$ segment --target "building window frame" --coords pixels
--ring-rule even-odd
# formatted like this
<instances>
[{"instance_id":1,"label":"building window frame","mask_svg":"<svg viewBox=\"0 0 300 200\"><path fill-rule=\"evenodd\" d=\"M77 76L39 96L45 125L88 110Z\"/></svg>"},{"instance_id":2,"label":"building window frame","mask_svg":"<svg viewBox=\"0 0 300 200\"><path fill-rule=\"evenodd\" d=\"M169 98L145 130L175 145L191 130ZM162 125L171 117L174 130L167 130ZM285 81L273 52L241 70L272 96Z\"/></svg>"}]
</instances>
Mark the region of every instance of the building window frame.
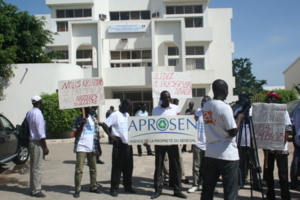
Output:
<instances>
[{"instance_id":1,"label":"building window frame","mask_svg":"<svg viewBox=\"0 0 300 200\"><path fill-rule=\"evenodd\" d=\"M185 20L185 27L188 28L196 28L203 27L203 17L186 17Z\"/></svg>"},{"instance_id":2,"label":"building window frame","mask_svg":"<svg viewBox=\"0 0 300 200\"><path fill-rule=\"evenodd\" d=\"M149 20L151 19L150 12L149 10L145 10L141 11L122 11L110 12L110 19L111 21L128 20Z\"/></svg>"},{"instance_id":3,"label":"building window frame","mask_svg":"<svg viewBox=\"0 0 300 200\"><path fill-rule=\"evenodd\" d=\"M192 88L192 97L204 97L206 94L206 88Z\"/></svg>"},{"instance_id":4,"label":"building window frame","mask_svg":"<svg viewBox=\"0 0 300 200\"><path fill-rule=\"evenodd\" d=\"M90 8L85 8L83 9L60 9L56 10L56 18L73 18L88 17L92 17L92 9Z\"/></svg>"},{"instance_id":5,"label":"building window frame","mask_svg":"<svg viewBox=\"0 0 300 200\"><path fill-rule=\"evenodd\" d=\"M57 32L68 32L68 21L58 21L56 22L57 26Z\"/></svg>"},{"instance_id":6,"label":"building window frame","mask_svg":"<svg viewBox=\"0 0 300 200\"><path fill-rule=\"evenodd\" d=\"M203 6L201 5L185 5L181 6L179 5L176 5L172 6L166 6L166 13L167 15L182 14L202 14L203 12Z\"/></svg>"}]
</instances>

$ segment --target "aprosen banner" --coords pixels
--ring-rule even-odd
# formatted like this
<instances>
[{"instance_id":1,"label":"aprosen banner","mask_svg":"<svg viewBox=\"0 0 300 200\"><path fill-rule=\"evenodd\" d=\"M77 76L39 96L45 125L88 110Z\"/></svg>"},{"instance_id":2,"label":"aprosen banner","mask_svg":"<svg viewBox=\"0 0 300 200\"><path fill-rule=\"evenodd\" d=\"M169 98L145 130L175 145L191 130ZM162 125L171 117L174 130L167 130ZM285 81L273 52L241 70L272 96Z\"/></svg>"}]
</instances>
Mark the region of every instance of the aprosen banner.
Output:
<instances>
[{"instance_id":1,"label":"aprosen banner","mask_svg":"<svg viewBox=\"0 0 300 200\"><path fill-rule=\"evenodd\" d=\"M164 145L181 144L195 144L197 141L197 123L192 115L181 115L176 116L165 116L133 117L129 117L128 124L128 138L129 144L141 144L145 143L152 144Z\"/></svg>"},{"instance_id":2,"label":"aprosen banner","mask_svg":"<svg viewBox=\"0 0 300 200\"><path fill-rule=\"evenodd\" d=\"M87 79L80 79L61 81L58 82L59 101L59 105L60 109L80 108L83 107L103 105L105 102L104 90L103 83L103 79L101 78L89 78Z\"/></svg>"}]
</instances>

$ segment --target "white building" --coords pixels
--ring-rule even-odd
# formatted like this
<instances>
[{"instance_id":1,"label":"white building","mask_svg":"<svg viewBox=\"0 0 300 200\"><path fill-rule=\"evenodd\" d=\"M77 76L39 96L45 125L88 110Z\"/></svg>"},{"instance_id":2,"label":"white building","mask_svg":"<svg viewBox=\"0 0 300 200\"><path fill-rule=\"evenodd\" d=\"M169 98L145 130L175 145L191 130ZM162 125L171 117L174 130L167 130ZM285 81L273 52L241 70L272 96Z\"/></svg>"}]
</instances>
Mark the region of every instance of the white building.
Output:
<instances>
[{"instance_id":1,"label":"white building","mask_svg":"<svg viewBox=\"0 0 300 200\"><path fill-rule=\"evenodd\" d=\"M300 83L300 57L299 57L284 71L283 71L285 82L285 89L293 89L293 85L295 84L296 85Z\"/></svg>"},{"instance_id":2,"label":"white building","mask_svg":"<svg viewBox=\"0 0 300 200\"><path fill-rule=\"evenodd\" d=\"M51 50L61 51L65 53L63 58L55 61L62 67L64 62L70 66L74 66L74 70L78 71L76 64L82 66L82 75L73 75L72 69L64 78L73 79L84 77L100 77L104 78L106 105L100 107L100 118L104 118L107 109L114 104L117 110L118 99L130 98L133 102L133 112L141 101L148 103L148 110L151 111L153 107L157 105L158 99L152 99L151 71L160 71L191 72L193 95L193 99L180 99L179 105L183 115L190 101L195 101L195 108L200 107L200 100L206 94L213 96L211 86L214 79L223 79L229 84L229 95L226 102L231 102L236 99L233 95L233 89L235 85L235 79L232 74L232 55L234 51L234 45L231 39L231 30L232 8L214 9L208 8L210 0L46 0L46 4L51 10L51 14L45 15L37 15L46 17L46 28L57 33L53 44L49 46ZM20 88L18 80L13 80L9 89L11 93L17 93ZM62 76L51 72L53 85L51 89L54 93L55 82L61 80ZM46 68L43 73L39 74L36 79L50 78ZM12 110L5 109L8 102L0 102L4 115ZM50 90L37 92L33 94L26 93L31 96L45 92ZM24 72L15 71L19 78Z\"/></svg>"}]
</instances>

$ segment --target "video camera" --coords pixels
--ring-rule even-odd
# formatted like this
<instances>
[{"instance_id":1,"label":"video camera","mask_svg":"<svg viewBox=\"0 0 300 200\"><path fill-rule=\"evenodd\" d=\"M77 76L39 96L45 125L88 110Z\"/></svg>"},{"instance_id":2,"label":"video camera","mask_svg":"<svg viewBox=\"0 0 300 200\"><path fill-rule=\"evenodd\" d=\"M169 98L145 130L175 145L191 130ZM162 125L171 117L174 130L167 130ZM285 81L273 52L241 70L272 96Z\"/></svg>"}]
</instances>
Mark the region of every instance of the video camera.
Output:
<instances>
[{"instance_id":1,"label":"video camera","mask_svg":"<svg viewBox=\"0 0 300 200\"><path fill-rule=\"evenodd\" d=\"M242 92L238 95L239 99L239 100L235 102L243 107L242 108L241 113L245 114L247 117L249 114L249 110L251 107L251 97L254 95L251 93Z\"/></svg>"}]
</instances>

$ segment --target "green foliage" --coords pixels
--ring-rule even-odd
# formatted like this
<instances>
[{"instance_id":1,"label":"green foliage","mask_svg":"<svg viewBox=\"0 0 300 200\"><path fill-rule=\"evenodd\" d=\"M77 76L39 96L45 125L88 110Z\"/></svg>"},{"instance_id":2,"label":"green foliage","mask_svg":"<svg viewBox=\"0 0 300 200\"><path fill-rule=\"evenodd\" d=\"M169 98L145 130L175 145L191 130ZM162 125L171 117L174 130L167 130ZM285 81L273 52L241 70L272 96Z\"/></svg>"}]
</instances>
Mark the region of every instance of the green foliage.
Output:
<instances>
[{"instance_id":1,"label":"green foliage","mask_svg":"<svg viewBox=\"0 0 300 200\"><path fill-rule=\"evenodd\" d=\"M72 124L75 118L79 116L81 113L79 109L68 109L60 110L59 107L59 101L57 92L52 94L42 94L41 96L43 100L43 103L42 110L46 123L47 133L51 133L56 135L59 139L59 134L70 131L72 131Z\"/></svg>"},{"instance_id":2,"label":"green foliage","mask_svg":"<svg viewBox=\"0 0 300 200\"><path fill-rule=\"evenodd\" d=\"M14 76L13 71L13 64L18 63L50 63L51 61L50 53L46 53L44 50L47 44L53 43L55 33L48 30L44 30L45 19L29 15L28 11L22 12L15 6L6 3L2 0L0 0L0 84L3 85L3 82L7 82L7 81ZM0 101L3 95L3 87L0 87Z\"/></svg>"},{"instance_id":3,"label":"green foliage","mask_svg":"<svg viewBox=\"0 0 300 200\"><path fill-rule=\"evenodd\" d=\"M293 90L280 89L276 89L272 91L276 91L280 96L279 102L278 103L286 104L291 101L299 99L297 97L297 93ZM264 101L264 102L268 102L268 98L267 95L266 95ZM267 91L267 93L265 94L269 93L271 91Z\"/></svg>"},{"instance_id":4,"label":"green foliage","mask_svg":"<svg viewBox=\"0 0 300 200\"><path fill-rule=\"evenodd\" d=\"M298 84L293 84L293 87L298 93L300 96L300 83Z\"/></svg>"},{"instance_id":5,"label":"green foliage","mask_svg":"<svg viewBox=\"0 0 300 200\"><path fill-rule=\"evenodd\" d=\"M241 58L239 59L235 59L232 61L233 67L233 76L235 76L236 82L236 86L234 89L234 95L238 95L239 91L244 91L248 93L258 93L263 91L262 85L268 84L266 80L256 80L256 77L252 74L251 70L251 66L252 64L248 58Z\"/></svg>"}]
</instances>

